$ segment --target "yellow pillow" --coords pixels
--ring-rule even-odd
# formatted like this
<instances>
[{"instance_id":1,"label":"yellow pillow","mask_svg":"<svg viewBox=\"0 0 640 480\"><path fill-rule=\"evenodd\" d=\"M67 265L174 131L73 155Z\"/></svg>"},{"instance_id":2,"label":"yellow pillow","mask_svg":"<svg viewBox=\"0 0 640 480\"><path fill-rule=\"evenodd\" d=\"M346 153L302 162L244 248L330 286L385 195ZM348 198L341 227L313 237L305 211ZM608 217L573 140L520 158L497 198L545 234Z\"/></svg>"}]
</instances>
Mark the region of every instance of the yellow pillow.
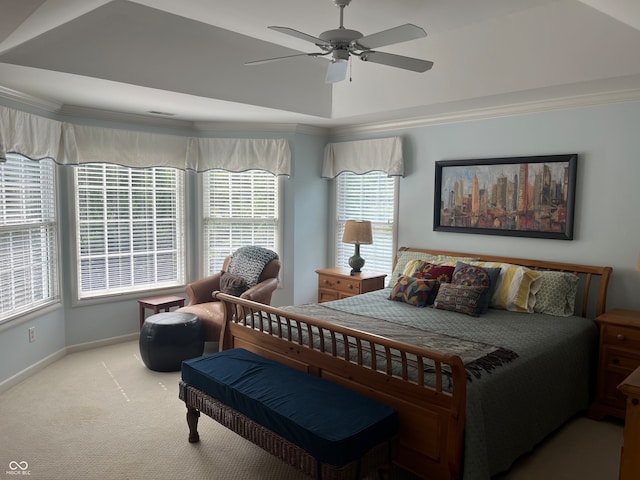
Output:
<instances>
[{"instance_id":1,"label":"yellow pillow","mask_svg":"<svg viewBox=\"0 0 640 480\"><path fill-rule=\"evenodd\" d=\"M407 262L405 267L401 275L408 276L412 276L416 273L422 271L428 262L424 260L416 259Z\"/></svg>"},{"instance_id":2,"label":"yellow pillow","mask_svg":"<svg viewBox=\"0 0 640 480\"><path fill-rule=\"evenodd\" d=\"M473 264L486 267L500 267L501 271L492 297L490 301L490 306L496 308L512 311L532 313L534 311L535 301L535 295L540 288L542 279L540 272L519 265L495 262L472 262Z\"/></svg>"}]
</instances>

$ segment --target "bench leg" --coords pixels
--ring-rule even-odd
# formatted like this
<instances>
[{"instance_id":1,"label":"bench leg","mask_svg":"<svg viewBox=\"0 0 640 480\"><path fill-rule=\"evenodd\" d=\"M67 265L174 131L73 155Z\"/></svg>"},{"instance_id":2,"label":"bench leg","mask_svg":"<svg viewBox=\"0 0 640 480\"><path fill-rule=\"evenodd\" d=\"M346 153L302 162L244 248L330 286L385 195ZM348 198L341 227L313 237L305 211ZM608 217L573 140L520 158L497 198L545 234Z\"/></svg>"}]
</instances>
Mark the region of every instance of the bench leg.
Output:
<instances>
[{"instance_id":1,"label":"bench leg","mask_svg":"<svg viewBox=\"0 0 640 480\"><path fill-rule=\"evenodd\" d=\"M190 443L194 443L199 442L199 435L197 429L200 412L193 407L187 405L187 412L186 416L187 422L189 429L189 435L188 440Z\"/></svg>"}]
</instances>

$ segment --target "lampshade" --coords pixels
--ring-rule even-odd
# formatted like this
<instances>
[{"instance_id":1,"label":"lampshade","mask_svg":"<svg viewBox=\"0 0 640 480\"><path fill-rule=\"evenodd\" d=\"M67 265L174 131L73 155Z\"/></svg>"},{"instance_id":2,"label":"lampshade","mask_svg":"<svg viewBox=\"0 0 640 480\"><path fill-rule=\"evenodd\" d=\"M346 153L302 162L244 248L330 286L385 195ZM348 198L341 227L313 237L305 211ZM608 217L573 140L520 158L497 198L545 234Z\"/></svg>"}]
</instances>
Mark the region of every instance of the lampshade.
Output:
<instances>
[{"instance_id":1,"label":"lampshade","mask_svg":"<svg viewBox=\"0 0 640 480\"><path fill-rule=\"evenodd\" d=\"M343 243L349 243L358 245L361 244L372 244L372 230L370 221L352 220L347 220L342 240Z\"/></svg>"}]
</instances>

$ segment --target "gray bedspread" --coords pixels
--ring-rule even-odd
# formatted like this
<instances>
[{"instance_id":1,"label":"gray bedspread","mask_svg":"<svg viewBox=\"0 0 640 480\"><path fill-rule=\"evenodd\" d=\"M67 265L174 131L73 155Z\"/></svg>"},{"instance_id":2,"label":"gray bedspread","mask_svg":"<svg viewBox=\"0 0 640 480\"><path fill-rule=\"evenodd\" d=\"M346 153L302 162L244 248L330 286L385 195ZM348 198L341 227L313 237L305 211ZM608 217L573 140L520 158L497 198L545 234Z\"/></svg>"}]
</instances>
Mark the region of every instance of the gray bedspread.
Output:
<instances>
[{"instance_id":1,"label":"gray bedspread","mask_svg":"<svg viewBox=\"0 0 640 480\"><path fill-rule=\"evenodd\" d=\"M388 300L389 289L382 290L321 304L335 310L390 321L395 324L503 348L518 353L516 358L468 382L467 405L463 471L465 480L485 480L508 469L517 458L531 449L570 418L588 407L597 343L597 330L594 321L580 317L558 317L541 314L516 313L491 308L487 314L477 317L439 310L431 307L420 308Z\"/></svg>"}]
</instances>

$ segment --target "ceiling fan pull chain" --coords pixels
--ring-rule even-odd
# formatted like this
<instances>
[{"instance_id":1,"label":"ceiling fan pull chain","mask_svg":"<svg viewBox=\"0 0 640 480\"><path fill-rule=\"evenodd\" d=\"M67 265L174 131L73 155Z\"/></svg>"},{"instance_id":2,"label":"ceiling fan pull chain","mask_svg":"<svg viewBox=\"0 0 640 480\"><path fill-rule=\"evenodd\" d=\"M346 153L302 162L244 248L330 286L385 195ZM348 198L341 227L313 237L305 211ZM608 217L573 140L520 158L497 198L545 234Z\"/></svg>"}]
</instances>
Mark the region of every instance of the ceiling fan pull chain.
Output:
<instances>
[{"instance_id":1,"label":"ceiling fan pull chain","mask_svg":"<svg viewBox=\"0 0 640 480\"><path fill-rule=\"evenodd\" d=\"M349 58L349 81L352 82L352 67L353 63L351 55Z\"/></svg>"}]
</instances>

